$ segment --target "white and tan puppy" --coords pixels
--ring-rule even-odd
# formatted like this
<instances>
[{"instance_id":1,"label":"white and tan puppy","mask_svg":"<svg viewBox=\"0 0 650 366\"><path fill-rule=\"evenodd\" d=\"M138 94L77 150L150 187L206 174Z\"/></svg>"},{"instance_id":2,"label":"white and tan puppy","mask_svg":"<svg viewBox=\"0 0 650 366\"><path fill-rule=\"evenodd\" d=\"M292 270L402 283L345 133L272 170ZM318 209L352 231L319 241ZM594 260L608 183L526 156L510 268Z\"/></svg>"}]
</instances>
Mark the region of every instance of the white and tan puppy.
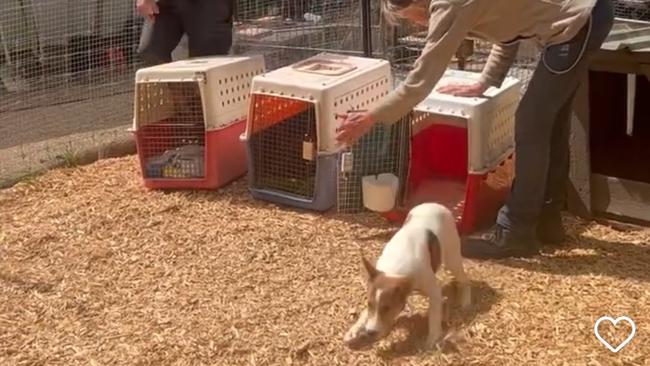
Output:
<instances>
[{"instance_id":1,"label":"white and tan puppy","mask_svg":"<svg viewBox=\"0 0 650 366\"><path fill-rule=\"evenodd\" d=\"M367 305L356 322L344 336L344 342L350 349L359 349L368 347L389 334L398 316L405 307L408 296L414 292L418 292L429 298L428 323L429 327L425 347L432 348L441 339L443 310L442 287L437 277L442 263L451 274L458 287L456 291L461 308L469 307L471 300L471 289L463 267L460 244L460 239L452 213L444 206L434 203L425 203L411 209L403 225L385 246L375 266L362 257L362 261L368 276L367 287Z\"/></svg>"}]
</instances>

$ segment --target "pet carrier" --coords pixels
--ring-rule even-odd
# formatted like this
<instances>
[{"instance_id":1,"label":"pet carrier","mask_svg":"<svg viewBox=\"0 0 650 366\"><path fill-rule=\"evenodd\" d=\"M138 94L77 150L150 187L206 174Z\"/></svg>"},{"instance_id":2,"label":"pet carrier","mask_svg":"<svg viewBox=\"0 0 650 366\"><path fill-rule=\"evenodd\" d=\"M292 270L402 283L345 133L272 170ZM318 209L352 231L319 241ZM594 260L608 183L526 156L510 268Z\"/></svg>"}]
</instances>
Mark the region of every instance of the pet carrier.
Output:
<instances>
[{"instance_id":1,"label":"pet carrier","mask_svg":"<svg viewBox=\"0 0 650 366\"><path fill-rule=\"evenodd\" d=\"M178 188L211 189L217 188L245 174L246 170L245 150L239 141L239 135L245 131L249 93L253 77L264 72L265 67L263 57L243 57L216 56L179 61L141 69L136 74L135 108L134 113L134 131L145 186L149 188Z\"/></svg>"},{"instance_id":2,"label":"pet carrier","mask_svg":"<svg viewBox=\"0 0 650 366\"><path fill-rule=\"evenodd\" d=\"M434 91L414 109L413 117L407 192L403 206L384 214L389 220L402 222L409 209L422 202L437 202L446 206L455 213L460 232L468 233L493 219L509 190L513 174L512 158L514 147L514 117L520 94L520 82L513 78L506 78L501 88L488 88L484 98L467 98L441 94ZM438 85L454 82L466 83L476 81L480 74L466 71L447 70Z\"/></svg>"},{"instance_id":3,"label":"pet carrier","mask_svg":"<svg viewBox=\"0 0 650 366\"><path fill-rule=\"evenodd\" d=\"M392 82L389 63L384 60L323 53L254 78L245 138L248 154L248 168L251 193L255 198L302 208L324 211L333 207L336 203L338 165L340 152L335 140L336 121L335 114L350 111L370 108L391 90Z\"/></svg>"}]
</instances>

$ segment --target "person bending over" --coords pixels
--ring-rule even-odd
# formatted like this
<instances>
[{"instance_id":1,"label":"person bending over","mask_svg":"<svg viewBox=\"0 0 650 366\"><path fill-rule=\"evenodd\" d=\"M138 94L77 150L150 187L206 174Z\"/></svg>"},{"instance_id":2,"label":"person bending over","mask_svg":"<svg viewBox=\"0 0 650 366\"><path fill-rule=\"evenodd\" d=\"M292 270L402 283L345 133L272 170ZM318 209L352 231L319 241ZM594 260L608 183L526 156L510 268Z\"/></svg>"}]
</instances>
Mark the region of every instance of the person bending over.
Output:
<instances>
[{"instance_id":1,"label":"person bending over","mask_svg":"<svg viewBox=\"0 0 650 366\"><path fill-rule=\"evenodd\" d=\"M509 196L499 212L494 226L486 233L464 238L463 253L465 257L477 259L532 256L539 253L539 242L554 244L562 242L565 236L560 214L564 204L569 164L569 134L572 103L581 79L586 75L590 61L606 38L613 25L613 8L610 0L379 0L384 14L390 22L403 19L428 27L425 46L405 80L372 110L346 114L338 130L337 139L341 144L352 145L376 123L390 124L407 114L432 91L445 71L454 53L465 38L480 39L494 44L477 83L469 85L444 85L437 91L460 96L480 96L488 87L501 85L515 58L520 42L527 39L534 40L541 50L541 57L517 109L515 117L515 175Z\"/></svg>"}]
</instances>

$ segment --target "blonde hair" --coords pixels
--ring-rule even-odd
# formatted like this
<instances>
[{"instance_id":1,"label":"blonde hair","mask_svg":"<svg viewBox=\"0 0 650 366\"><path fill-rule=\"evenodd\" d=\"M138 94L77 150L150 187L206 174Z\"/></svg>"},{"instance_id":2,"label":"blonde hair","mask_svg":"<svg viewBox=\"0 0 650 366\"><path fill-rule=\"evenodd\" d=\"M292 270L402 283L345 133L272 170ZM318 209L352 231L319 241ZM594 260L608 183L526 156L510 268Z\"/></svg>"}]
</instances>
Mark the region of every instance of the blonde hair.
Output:
<instances>
[{"instance_id":1,"label":"blonde hair","mask_svg":"<svg viewBox=\"0 0 650 366\"><path fill-rule=\"evenodd\" d=\"M398 13L409 7L413 5L417 5L423 2L425 0L380 0L380 4L381 10L385 18L389 24L394 25L398 25L401 19Z\"/></svg>"}]
</instances>

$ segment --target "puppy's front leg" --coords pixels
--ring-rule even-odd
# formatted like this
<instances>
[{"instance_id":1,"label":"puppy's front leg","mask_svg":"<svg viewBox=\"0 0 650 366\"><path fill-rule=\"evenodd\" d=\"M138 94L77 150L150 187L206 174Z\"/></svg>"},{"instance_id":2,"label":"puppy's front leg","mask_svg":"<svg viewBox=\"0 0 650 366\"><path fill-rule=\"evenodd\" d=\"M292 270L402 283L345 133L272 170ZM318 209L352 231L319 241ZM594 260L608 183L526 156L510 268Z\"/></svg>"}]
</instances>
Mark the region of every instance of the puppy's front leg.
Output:
<instances>
[{"instance_id":1,"label":"puppy's front leg","mask_svg":"<svg viewBox=\"0 0 650 366\"><path fill-rule=\"evenodd\" d=\"M344 337L344 342L349 342L355 339L360 335L359 333L363 330L366 323L368 319L368 312L365 308L360 315L358 319L350 329L346 333Z\"/></svg>"},{"instance_id":2,"label":"puppy's front leg","mask_svg":"<svg viewBox=\"0 0 650 366\"><path fill-rule=\"evenodd\" d=\"M429 326L427 339L425 345L427 349L433 349L442 336L442 313L443 309L442 296L442 290L437 281L434 281L429 291L428 327Z\"/></svg>"},{"instance_id":3,"label":"puppy's front leg","mask_svg":"<svg viewBox=\"0 0 650 366\"><path fill-rule=\"evenodd\" d=\"M447 268L451 273L457 288L456 289L456 300L460 305L462 309L467 309L471 304L471 287L469 279L464 269L462 256L460 248L460 240L456 234L451 241L449 239L449 247L446 253L446 264Z\"/></svg>"},{"instance_id":4,"label":"puppy's front leg","mask_svg":"<svg viewBox=\"0 0 650 366\"><path fill-rule=\"evenodd\" d=\"M461 303L460 304L462 309L468 309L471 304L471 288L470 284L466 281L462 281L464 282L458 282L458 289L457 291L458 295L458 299L457 301Z\"/></svg>"}]
</instances>

